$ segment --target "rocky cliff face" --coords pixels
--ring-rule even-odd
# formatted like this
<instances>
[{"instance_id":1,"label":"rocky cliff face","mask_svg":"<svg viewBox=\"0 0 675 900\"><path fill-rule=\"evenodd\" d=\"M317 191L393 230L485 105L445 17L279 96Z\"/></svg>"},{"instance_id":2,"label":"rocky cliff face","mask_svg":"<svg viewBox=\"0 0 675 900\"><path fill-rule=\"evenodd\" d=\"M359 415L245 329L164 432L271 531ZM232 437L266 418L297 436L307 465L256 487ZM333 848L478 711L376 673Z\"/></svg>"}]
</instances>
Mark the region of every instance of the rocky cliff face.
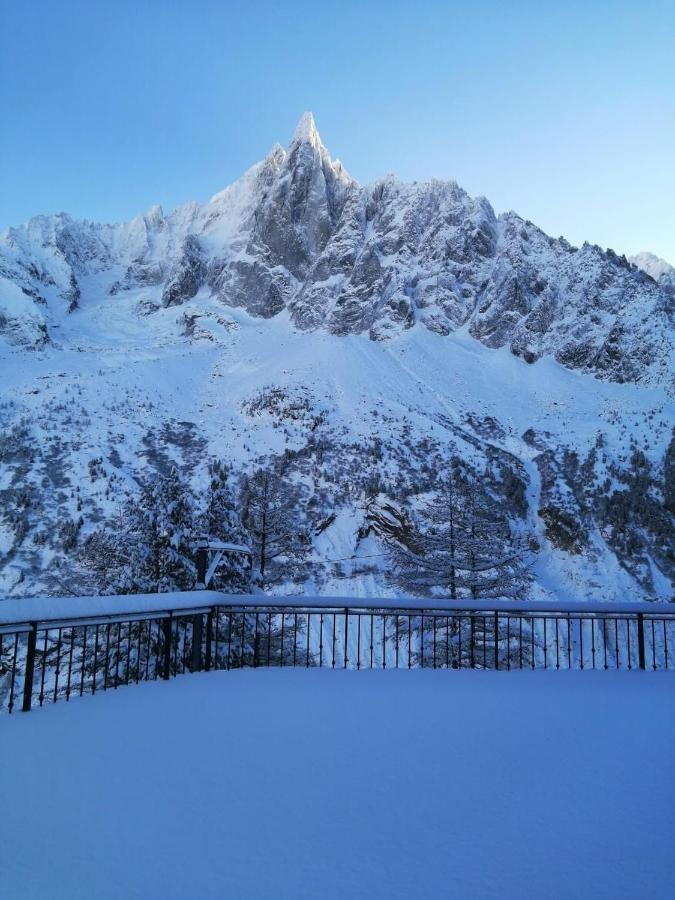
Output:
<instances>
[{"instance_id":1,"label":"rocky cliff face","mask_svg":"<svg viewBox=\"0 0 675 900\"><path fill-rule=\"evenodd\" d=\"M379 594L399 589L388 577L386 558L387 523L407 523L437 486L438 475L456 463L486 509L499 512L513 535L532 550L530 595L575 598L670 597L674 570L672 392L673 348L671 268L644 255L632 262L590 244L577 249L510 212L497 217L486 198L472 198L454 182L401 183L392 176L363 187L324 148L310 115L304 116L286 150L277 144L265 159L204 205L188 204L166 215L159 206L123 225L76 222L65 214L36 218L0 237L0 593L79 592L89 587L78 569L78 548L87 535L117 518L122 504L156 475L175 467L203 499L210 460L225 461L236 480L259 465L285 471L302 503L303 530L312 545L303 582L279 581L279 588Z\"/></svg>"},{"instance_id":2,"label":"rocky cliff face","mask_svg":"<svg viewBox=\"0 0 675 900\"><path fill-rule=\"evenodd\" d=\"M485 198L472 198L453 182L401 183L391 176L366 187L359 185L323 146L310 113L304 115L286 151L277 144L266 159L202 207L192 203L166 216L158 207L126 224L111 226L72 221L68 216L41 217L5 233L0 240L0 321L5 339L35 348L53 337L52 328L90 299L146 290L145 307L190 304L201 290L228 307L241 307L254 316L269 318L286 310L300 329L323 328L335 334L366 333L374 340L384 340L412 327L425 327L443 336L462 328L490 348L506 347L529 363L549 354L564 365L616 381L641 381L666 378L672 358L673 274L644 259L636 265L596 246L571 247L563 238L553 239L512 212L497 216ZM110 315L114 317L121 306L110 300Z\"/></svg>"}]
</instances>

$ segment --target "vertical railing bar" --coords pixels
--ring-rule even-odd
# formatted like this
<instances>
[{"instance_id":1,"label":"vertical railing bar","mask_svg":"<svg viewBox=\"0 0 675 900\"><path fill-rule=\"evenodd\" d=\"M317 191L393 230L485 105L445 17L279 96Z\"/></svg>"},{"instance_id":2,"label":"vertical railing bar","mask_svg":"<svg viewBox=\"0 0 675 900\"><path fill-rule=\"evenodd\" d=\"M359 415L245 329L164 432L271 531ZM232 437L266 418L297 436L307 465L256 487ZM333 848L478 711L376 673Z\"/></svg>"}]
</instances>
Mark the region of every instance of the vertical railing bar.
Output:
<instances>
[{"instance_id":1,"label":"vertical railing bar","mask_svg":"<svg viewBox=\"0 0 675 900\"><path fill-rule=\"evenodd\" d=\"M44 634L41 675L39 702L40 707L42 707L44 700L44 691L47 661L49 629L46 627Z\"/></svg>"},{"instance_id":2,"label":"vertical railing bar","mask_svg":"<svg viewBox=\"0 0 675 900\"><path fill-rule=\"evenodd\" d=\"M411 669L411 615L412 614L408 613L408 669Z\"/></svg>"},{"instance_id":3,"label":"vertical railing bar","mask_svg":"<svg viewBox=\"0 0 675 900\"><path fill-rule=\"evenodd\" d=\"M171 647L173 636L173 620L171 615L163 623L163 680L169 680L171 673Z\"/></svg>"},{"instance_id":4,"label":"vertical railing bar","mask_svg":"<svg viewBox=\"0 0 675 900\"><path fill-rule=\"evenodd\" d=\"M128 685L130 680L132 643L132 622L127 622L127 659L125 677L125 684Z\"/></svg>"},{"instance_id":5,"label":"vertical railing bar","mask_svg":"<svg viewBox=\"0 0 675 900\"><path fill-rule=\"evenodd\" d=\"M646 666L645 653L644 628L644 621L643 614L640 612L637 616L637 626L638 648L638 662L640 670L645 670Z\"/></svg>"},{"instance_id":6,"label":"vertical railing bar","mask_svg":"<svg viewBox=\"0 0 675 900\"><path fill-rule=\"evenodd\" d=\"M149 681L149 666L151 651L151 638L152 620L148 619L144 625L141 633L145 636L146 632L146 624L147 626L147 635L144 642L145 646L145 664L143 667L143 681Z\"/></svg>"},{"instance_id":7,"label":"vertical railing bar","mask_svg":"<svg viewBox=\"0 0 675 900\"><path fill-rule=\"evenodd\" d=\"M360 670L361 662L361 615L360 611L357 615L357 670Z\"/></svg>"},{"instance_id":8,"label":"vertical railing bar","mask_svg":"<svg viewBox=\"0 0 675 900\"><path fill-rule=\"evenodd\" d=\"M214 618L213 616L214 638L213 667L215 670L219 670L219 649L221 626L221 613L222 611L220 606L213 607Z\"/></svg>"},{"instance_id":9,"label":"vertical railing bar","mask_svg":"<svg viewBox=\"0 0 675 900\"><path fill-rule=\"evenodd\" d=\"M560 668L560 663L559 640L559 619L556 614L555 621L556 649L556 669L559 670Z\"/></svg>"},{"instance_id":10,"label":"vertical railing bar","mask_svg":"<svg viewBox=\"0 0 675 900\"><path fill-rule=\"evenodd\" d=\"M347 669L348 667L348 639L349 617L349 609L345 608L344 612L345 616L344 643L344 668Z\"/></svg>"},{"instance_id":11,"label":"vertical railing bar","mask_svg":"<svg viewBox=\"0 0 675 900\"><path fill-rule=\"evenodd\" d=\"M271 651L272 629L272 614L271 609L268 613L268 630L267 653L267 666L269 669L271 662Z\"/></svg>"},{"instance_id":12,"label":"vertical railing bar","mask_svg":"<svg viewBox=\"0 0 675 900\"><path fill-rule=\"evenodd\" d=\"M242 625L241 632L240 655L240 667L243 668L244 666L244 655L245 637L246 615L246 611L244 608L242 611Z\"/></svg>"},{"instance_id":13,"label":"vertical railing bar","mask_svg":"<svg viewBox=\"0 0 675 900\"><path fill-rule=\"evenodd\" d=\"M107 691L108 682L109 664L110 642L110 637L111 623L106 623L106 653L105 658L104 681L103 689Z\"/></svg>"},{"instance_id":14,"label":"vertical railing bar","mask_svg":"<svg viewBox=\"0 0 675 900\"><path fill-rule=\"evenodd\" d=\"M332 668L335 668L336 662L336 613L333 613L332 642Z\"/></svg>"},{"instance_id":15,"label":"vertical railing bar","mask_svg":"<svg viewBox=\"0 0 675 900\"><path fill-rule=\"evenodd\" d=\"M667 671L669 667L668 650L668 636L669 630L667 627L667 623L665 617L663 620L664 642L665 666Z\"/></svg>"},{"instance_id":16,"label":"vertical railing bar","mask_svg":"<svg viewBox=\"0 0 675 900\"><path fill-rule=\"evenodd\" d=\"M382 668L385 669L387 668L387 647L386 616L386 612L383 612L382 619L382 657L383 659Z\"/></svg>"},{"instance_id":17,"label":"vertical railing bar","mask_svg":"<svg viewBox=\"0 0 675 900\"><path fill-rule=\"evenodd\" d=\"M136 684L140 683L141 675L141 658L142 638L145 624L142 620L136 623L138 627L137 655L136 666Z\"/></svg>"},{"instance_id":18,"label":"vertical railing bar","mask_svg":"<svg viewBox=\"0 0 675 900\"><path fill-rule=\"evenodd\" d=\"M627 638L628 667L630 671L632 668L632 656L631 652L630 631L630 621L627 616L625 619Z\"/></svg>"},{"instance_id":19,"label":"vertical railing bar","mask_svg":"<svg viewBox=\"0 0 675 900\"><path fill-rule=\"evenodd\" d=\"M62 638L62 628L59 626L58 631L57 657L54 689L53 702L57 702L58 690L58 683L60 671L61 646Z\"/></svg>"},{"instance_id":20,"label":"vertical railing bar","mask_svg":"<svg viewBox=\"0 0 675 900\"><path fill-rule=\"evenodd\" d=\"M655 622L654 618L651 618L652 645L652 659L653 657L652 667L655 672L657 668L656 657L656 647L655 626Z\"/></svg>"},{"instance_id":21,"label":"vertical railing bar","mask_svg":"<svg viewBox=\"0 0 675 900\"><path fill-rule=\"evenodd\" d=\"M487 619L483 614L482 618L483 630L483 669L486 670L487 668Z\"/></svg>"},{"instance_id":22,"label":"vertical railing bar","mask_svg":"<svg viewBox=\"0 0 675 900\"><path fill-rule=\"evenodd\" d=\"M207 672L211 670L213 663L213 646L214 636L213 632L214 626L214 613L217 618L217 607L211 607L206 615L206 627L205 644L204 667Z\"/></svg>"},{"instance_id":23,"label":"vertical railing bar","mask_svg":"<svg viewBox=\"0 0 675 900\"><path fill-rule=\"evenodd\" d=\"M156 653L155 653L154 680L158 680L160 669L160 660L161 644L162 626L159 619L157 621Z\"/></svg>"},{"instance_id":24,"label":"vertical railing bar","mask_svg":"<svg viewBox=\"0 0 675 900\"><path fill-rule=\"evenodd\" d=\"M68 670L66 692L66 701L69 701L71 690L71 684L72 668L74 644L74 635L75 627L71 625L70 632L69 650L68 659Z\"/></svg>"},{"instance_id":25,"label":"vertical railing bar","mask_svg":"<svg viewBox=\"0 0 675 900\"><path fill-rule=\"evenodd\" d=\"M96 691L96 683L98 663L99 628L99 624L95 624L94 641L94 649L92 671L92 696Z\"/></svg>"},{"instance_id":26,"label":"vertical railing bar","mask_svg":"<svg viewBox=\"0 0 675 900\"><path fill-rule=\"evenodd\" d=\"M34 671L36 651L37 635L37 622L31 622L31 631L29 631L27 639L26 658L24 672L24 680L22 710L26 712L30 711L32 704L32 700L34 681Z\"/></svg>"},{"instance_id":27,"label":"vertical railing bar","mask_svg":"<svg viewBox=\"0 0 675 900\"><path fill-rule=\"evenodd\" d=\"M81 697L83 695L84 689L85 666L86 660L87 638L87 625L84 625L83 630L83 637L80 680L80 687L79 692Z\"/></svg>"},{"instance_id":28,"label":"vertical railing bar","mask_svg":"<svg viewBox=\"0 0 675 900\"><path fill-rule=\"evenodd\" d=\"M16 673L18 654L19 635L17 631L14 637L13 660L10 687L9 713L13 713L14 703L14 697Z\"/></svg>"},{"instance_id":29,"label":"vertical railing bar","mask_svg":"<svg viewBox=\"0 0 675 900\"><path fill-rule=\"evenodd\" d=\"M227 660L227 664L226 668L229 670L231 667L232 634L232 622L233 614L231 608L228 612L228 643Z\"/></svg>"},{"instance_id":30,"label":"vertical railing bar","mask_svg":"<svg viewBox=\"0 0 675 900\"><path fill-rule=\"evenodd\" d=\"M547 617L543 616L543 628L544 650L544 669L547 670L548 641L547 634Z\"/></svg>"},{"instance_id":31,"label":"vertical railing bar","mask_svg":"<svg viewBox=\"0 0 675 900\"><path fill-rule=\"evenodd\" d=\"M116 657L115 672L115 680L114 689L116 690L118 686L119 682L119 667L121 652L121 622L117 622L117 627Z\"/></svg>"},{"instance_id":32,"label":"vertical railing bar","mask_svg":"<svg viewBox=\"0 0 675 900\"><path fill-rule=\"evenodd\" d=\"M306 649L306 668L309 668L310 662L310 647L311 625L311 614L308 610L307 615L307 626Z\"/></svg>"},{"instance_id":33,"label":"vertical railing bar","mask_svg":"<svg viewBox=\"0 0 675 900\"><path fill-rule=\"evenodd\" d=\"M280 662L280 667L284 667L284 650L285 644L284 640L285 632L285 620L286 614L282 609L281 618L281 639Z\"/></svg>"},{"instance_id":34,"label":"vertical railing bar","mask_svg":"<svg viewBox=\"0 0 675 900\"><path fill-rule=\"evenodd\" d=\"M494 640L494 666L495 670L499 670L499 613L496 611L494 614L494 629L495 633Z\"/></svg>"}]
</instances>

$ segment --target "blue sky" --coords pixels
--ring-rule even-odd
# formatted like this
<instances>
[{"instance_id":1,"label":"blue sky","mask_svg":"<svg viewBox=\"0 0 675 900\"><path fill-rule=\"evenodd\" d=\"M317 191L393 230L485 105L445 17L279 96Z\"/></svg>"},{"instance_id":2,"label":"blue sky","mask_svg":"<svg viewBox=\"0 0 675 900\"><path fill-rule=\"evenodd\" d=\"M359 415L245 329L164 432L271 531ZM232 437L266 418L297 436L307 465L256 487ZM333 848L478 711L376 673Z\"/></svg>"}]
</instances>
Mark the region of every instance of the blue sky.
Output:
<instances>
[{"instance_id":1,"label":"blue sky","mask_svg":"<svg viewBox=\"0 0 675 900\"><path fill-rule=\"evenodd\" d=\"M312 109L325 144L358 180L368 181L392 171L404 179L453 178L473 194L485 194L498 212L513 208L554 235L563 234L576 244L586 239L628 254L648 248L675 263L675 0L531 2L397 3L208 2L27 0L4 4L0 34L0 229L41 212L67 211L76 216L108 221L124 220L158 202L168 209L192 198L203 202L263 156L275 140L286 144L302 111Z\"/></svg>"}]
</instances>

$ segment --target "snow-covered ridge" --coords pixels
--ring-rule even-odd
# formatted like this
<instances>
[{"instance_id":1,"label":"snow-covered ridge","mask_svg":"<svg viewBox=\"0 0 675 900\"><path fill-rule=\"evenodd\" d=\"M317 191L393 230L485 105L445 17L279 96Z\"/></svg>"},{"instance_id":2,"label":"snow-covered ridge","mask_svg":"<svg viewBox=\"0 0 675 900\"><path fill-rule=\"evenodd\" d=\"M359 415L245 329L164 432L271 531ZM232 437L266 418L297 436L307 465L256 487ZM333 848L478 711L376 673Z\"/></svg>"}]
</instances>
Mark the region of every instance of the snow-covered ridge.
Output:
<instances>
[{"instance_id":1,"label":"snow-covered ridge","mask_svg":"<svg viewBox=\"0 0 675 900\"><path fill-rule=\"evenodd\" d=\"M101 225L60 215L37 217L0 235L0 335L9 343L36 349L55 339L65 317L107 297L110 318L126 316L122 296L140 296L145 314L155 306L198 305L197 294L208 295L226 308L238 307L265 319L286 310L296 326L305 329L324 328L337 335L367 332L372 339L386 339L417 325L445 335L463 327L489 347L506 346L529 362L550 354L563 364L618 381L667 378L672 362L671 302L666 269L640 263L659 284L623 258L588 244L577 250L562 239L553 239L512 212L496 217L486 198L471 198L453 182L401 183L391 176L363 187L325 150L311 113L304 113L286 150L275 144L268 156L204 205L189 203L165 215L159 206L123 225Z\"/></svg>"}]
</instances>

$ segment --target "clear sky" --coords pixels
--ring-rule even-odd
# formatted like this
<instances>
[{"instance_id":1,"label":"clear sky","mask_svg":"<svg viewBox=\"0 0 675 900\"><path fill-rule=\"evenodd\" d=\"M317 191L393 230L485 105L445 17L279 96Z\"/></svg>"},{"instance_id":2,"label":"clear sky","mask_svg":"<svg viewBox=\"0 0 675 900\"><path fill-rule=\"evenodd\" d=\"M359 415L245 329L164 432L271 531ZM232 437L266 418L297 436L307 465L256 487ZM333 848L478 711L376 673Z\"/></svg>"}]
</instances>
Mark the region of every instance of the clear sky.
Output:
<instances>
[{"instance_id":1,"label":"clear sky","mask_svg":"<svg viewBox=\"0 0 675 900\"><path fill-rule=\"evenodd\" d=\"M555 236L562 234L576 244L586 239L628 254L649 249L675 264L675 0L557 0L475 0L471 2L292 2L231 2L148 0L5 0L0 18L0 229L41 212L67 211L75 216L111 222L128 218L158 202L168 209L189 199L204 200L236 178L277 140L286 144L302 111L312 109L325 144L358 180L368 181L392 171L404 179L454 178L472 194L485 194L498 212L513 208Z\"/></svg>"}]
</instances>

